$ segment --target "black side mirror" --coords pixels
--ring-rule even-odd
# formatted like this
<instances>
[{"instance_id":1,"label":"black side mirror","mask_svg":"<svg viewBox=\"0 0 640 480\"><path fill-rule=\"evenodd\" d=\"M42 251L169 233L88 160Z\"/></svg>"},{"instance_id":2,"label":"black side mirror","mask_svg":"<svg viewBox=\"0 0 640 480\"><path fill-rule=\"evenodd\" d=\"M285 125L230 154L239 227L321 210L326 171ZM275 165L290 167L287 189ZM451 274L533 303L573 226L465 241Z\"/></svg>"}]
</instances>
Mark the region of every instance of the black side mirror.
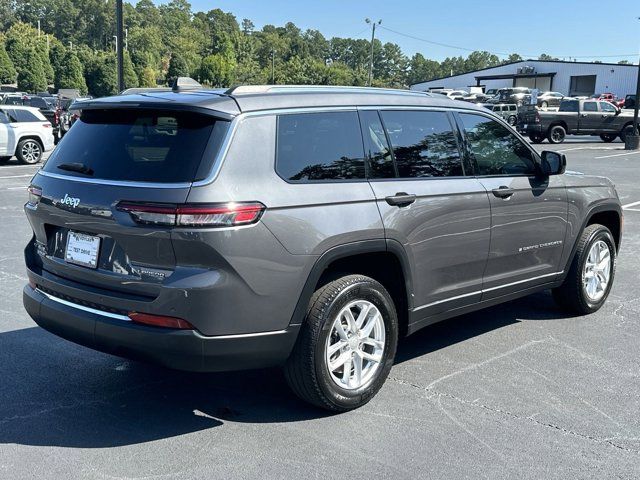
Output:
<instances>
[{"instance_id":1,"label":"black side mirror","mask_svg":"<svg viewBox=\"0 0 640 480\"><path fill-rule=\"evenodd\" d=\"M559 175L564 173L566 169L566 156L560 153L552 151L543 151L541 154L541 166L543 175L547 176L554 175Z\"/></svg>"}]
</instances>

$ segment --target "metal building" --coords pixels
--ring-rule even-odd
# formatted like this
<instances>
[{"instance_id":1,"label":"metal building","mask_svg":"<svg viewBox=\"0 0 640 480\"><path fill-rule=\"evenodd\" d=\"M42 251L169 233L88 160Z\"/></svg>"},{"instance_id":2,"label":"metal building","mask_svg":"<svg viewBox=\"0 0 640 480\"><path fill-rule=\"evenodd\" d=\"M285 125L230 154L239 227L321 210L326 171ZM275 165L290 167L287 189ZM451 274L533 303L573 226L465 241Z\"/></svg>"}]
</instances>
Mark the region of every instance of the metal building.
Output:
<instances>
[{"instance_id":1,"label":"metal building","mask_svg":"<svg viewBox=\"0 0 640 480\"><path fill-rule=\"evenodd\" d=\"M635 93L638 71L637 65L602 63L536 60L524 60L457 75L427 81L411 85L411 89L425 91L431 89L446 88L467 90L471 87L482 86L485 90L494 88L521 87L537 88L541 91L554 91L571 96L586 96L598 93L610 92L621 98L628 94Z\"/></svg>"}]
</instances>

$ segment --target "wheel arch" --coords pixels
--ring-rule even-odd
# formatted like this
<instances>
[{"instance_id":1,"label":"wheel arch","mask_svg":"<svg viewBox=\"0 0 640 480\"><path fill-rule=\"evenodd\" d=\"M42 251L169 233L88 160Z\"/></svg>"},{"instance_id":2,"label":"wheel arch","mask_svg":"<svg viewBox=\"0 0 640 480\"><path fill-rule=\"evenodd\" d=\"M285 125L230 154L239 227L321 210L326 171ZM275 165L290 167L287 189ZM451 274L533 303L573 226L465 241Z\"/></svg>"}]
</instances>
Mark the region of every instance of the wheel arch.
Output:
<instances>
[{"instance_id":1,"label":"wheel arch","mask_svg":"<svg viewBox=\"0 0 640 480\"><path fill-rule=\"evenodd\" d=\"M23 140L27 140L29 139L34 140L38 142L41 148L43 153L44 153L44 143L42 139L39 135L31 133L21 135L18 139L16 143L16 149L14 153L15 154L17 155L19 145Z\"/></svg>"},{"instance_id":2,"label":"wheel arch","mask_svg":"<svg viewBox=\"0 0 640 480\"><path fill-rule=\"evenodd\" d=\"M595 224L602 224L610 230L614 238L616 246L616 251L619 251L621 240L623 225L623 216L621 207L618 203L606 202L594 206L589 210L573 243L572 249L563 272L562 279L566 276L573 261L582 232L590 225Z\"/></svg>"},{"instance_id":3,"label":"wheel arch","mask_svg":"<svg viewBox=\"0 0 640 480\"><path fill-rule=\"evenodd\" d=\"M389 292L396 306L400 328L400 334L403 335L407 332L408 314L413 294L410 264L404 247L398 241L387 239L374 239L345 244L334 247L325 252L316 260L306 280L290 321L291 325L301 324L304 320L309 302L314 292L323 285L333 280L342 274L360 274L368 276L380 282Z\"/></svg>"}]
</instances>

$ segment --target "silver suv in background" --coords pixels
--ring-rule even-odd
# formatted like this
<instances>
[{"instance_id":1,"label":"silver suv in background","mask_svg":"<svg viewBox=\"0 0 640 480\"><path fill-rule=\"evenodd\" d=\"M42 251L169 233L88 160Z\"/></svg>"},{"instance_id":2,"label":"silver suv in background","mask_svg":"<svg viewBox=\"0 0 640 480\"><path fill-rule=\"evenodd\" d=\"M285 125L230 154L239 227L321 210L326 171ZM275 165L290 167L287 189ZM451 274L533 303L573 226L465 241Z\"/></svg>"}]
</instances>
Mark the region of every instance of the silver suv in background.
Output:
<instances>
[{"instance_id":1,"label":"silver suv in background","mask_svg":"<svg viewBox=\"0 0 640 480\"><path fill-rule=\"evenodd\" d=\"M34 233L25 250L28 279L23 298L26 310L40 326L60 336L97 350L186 370L217 371L283 365L289 385L298 396L317 406L337 412L357 408L370 400L382 386L394 362L398 339L435 322L550 288L561 307L578 314L594 312L604 304L612 286L622 227L621 207L613 184L605 178L565 173L566 157L553 151L539 154L500 118L485 109L432 94L363 88L250 86L215 92L192 87L186 92L178 81L173 92L106 98L85 102L79 119L31 183L25 211Z\"/></svg>"}]
</instances>

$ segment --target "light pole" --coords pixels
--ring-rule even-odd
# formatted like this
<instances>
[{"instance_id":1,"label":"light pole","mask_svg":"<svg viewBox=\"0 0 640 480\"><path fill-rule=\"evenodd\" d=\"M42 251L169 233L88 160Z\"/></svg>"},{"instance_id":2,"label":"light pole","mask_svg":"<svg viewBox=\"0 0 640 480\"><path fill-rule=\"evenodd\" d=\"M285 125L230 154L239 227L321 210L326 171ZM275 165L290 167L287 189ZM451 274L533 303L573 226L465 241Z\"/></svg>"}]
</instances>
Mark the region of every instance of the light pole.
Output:
<instances>
[{"instance_id":1,"label":"light pole","mask_svg":"<svg viewBox=\"0 0 640 480\"><path fill-rule=\"evenodd\" d=\"M275 49L271 51L272 63L272 84L275 85L275 54L277 53Z\"/></svg>"},{"instance_id":2,"label":"light pole","mask_svg":"<svg viewBox=\"0 0 640 480\"><path fill-rule=\"evenodd\" d=\"M374 45L375 33L376 25L381 25L381 20L376 21L372 21L366 17L365 22L372 25L372 32L370 50L369 74L368 77L368 86L372 86L373 70L373 55Z\"/></svg>"},{"instance_id":3,"label":"light pole","mask_svg":"<svg viewBox=\"0 0 640 480\"><path fill-rule=\"evenodd\" d=\"M117 76L118 90L121 91L125 89L124 81L123 60L124 62L123 45L124 45L123 38L123 4L122 0L116 0L116 46L117 68Z\"/></svg>"}]
</instances>

